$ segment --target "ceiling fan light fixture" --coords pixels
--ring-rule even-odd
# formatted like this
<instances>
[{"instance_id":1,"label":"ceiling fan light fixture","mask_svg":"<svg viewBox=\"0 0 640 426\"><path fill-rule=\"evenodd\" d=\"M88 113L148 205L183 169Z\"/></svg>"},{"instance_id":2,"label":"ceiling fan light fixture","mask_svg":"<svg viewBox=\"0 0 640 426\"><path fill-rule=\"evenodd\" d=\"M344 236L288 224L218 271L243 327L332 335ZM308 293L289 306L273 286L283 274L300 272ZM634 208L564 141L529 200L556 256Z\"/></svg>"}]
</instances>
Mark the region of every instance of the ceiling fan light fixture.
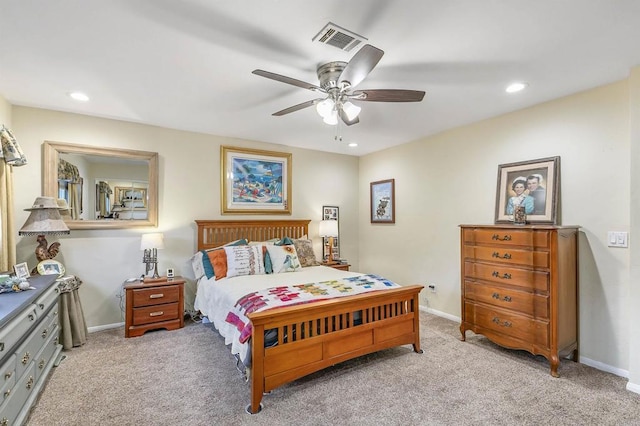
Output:
<instances>
[{"instance_id":1,"label":"ceiling fan light fixture","mask_svg":"<svg viewBox=\"0 0 640 426\"><path fill-rule=\"evenodd\" d=\"M357 118L362 108L354 104L349 101L347 101L342 104L342 108L347 117L349 121L353 121L356 117Z\"/></svg>"},{"instance_id":2,"label":"ceiling fan light fixture","mask_svg":"<svg viewBox=\"0 0 640 426\"><path fill-rule=\"evenodd\" d=\"M334 110L335 104L335 103L332 98L327 98L322 101L316 104L316 109L318 113L321 117L325 118L331 115Z\"/></svg>"},{"instance_id":3,"label":"ceiling fan light fixture","mask_svg":"<svg viewBox=\"0 0 640 426\"><path fill-rule=\"evenodd\" d=\"M328 115L323 118L323 122L329 125L337 125L338 123L338 116L337 112L334 108Z\"/></svg>"}]
</instances>

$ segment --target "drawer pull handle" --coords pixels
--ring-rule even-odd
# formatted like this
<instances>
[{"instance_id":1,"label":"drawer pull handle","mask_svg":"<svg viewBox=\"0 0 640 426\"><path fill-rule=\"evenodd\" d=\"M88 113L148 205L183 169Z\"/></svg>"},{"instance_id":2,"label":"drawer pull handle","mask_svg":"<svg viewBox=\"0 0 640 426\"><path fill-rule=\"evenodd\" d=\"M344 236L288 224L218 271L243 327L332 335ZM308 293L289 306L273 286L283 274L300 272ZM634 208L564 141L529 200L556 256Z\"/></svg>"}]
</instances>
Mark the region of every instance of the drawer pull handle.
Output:
<instances>
[{"instance_id":1,"label":"drawer pull handle","mask_svg":"<svg viewBox=\"0 0 640 426\"><path fill-rule=\"evenodd\" d=\"M48 333L48 329L44 329L41 335L41 336L43 339L47 337Z\"/></svg>"},{"instance_id":2,"label":"drawer pull handle","mask_svg":"<svg viewBox=\"0 0 640 426\"><path fill-rule=\"evenodd\" d=\"M148 315L151 317L160 316L164 314L164 312L163 311L159 311L157 312L153 312Z\"/></svg>"},{"instance_id":3,"label":"drawer pull handle","mask_svg":"<svg viewBox=\"0 0 640 426\"><path fill-rule=\"evenodd\" d=\"M4 396L6 399L9 395L10 397L11 391L11 389L9 389L4 392ZM7 423L2 423L5 424Z\"/></svg>"},{"instance_id":4,"label":"drawer pull handle","mask_svg":"<svg viewBox=\"0 0 640 426\"><path fill-rule=\"evenodd\" d=\"M13 370L12 372L5 373L5 380L7 380L11 378L13 374Z\"/></svg>"},{"instance_id":5,"label":"drawer pull handle","mask_svg":"<svg viewBox=\"0 0 640 426\"><path fill-rule=\"evenodd\" d=\"M33 314L29 314L28 317L29 321L33 321L35 320L35 316Z\"/></svg>"},{"instance_id":6,"label":"drawer pull handle","mask_svg":"<svg viewBox=\"0 0 640 426\"><path fill-rule=\"evenodd\" d=\"M45 364L45 360L44 359L40 361L38 365L39 369L42 370L44 368Z\"/></svg>"},{"instance_id":7,"label":"drawer pull handle","mask_svg":"<svg viewBox=\"0 0 640 426\"><path fill-rule=\"evenodd\" d=\"M4 351L5 346L4 342L0 342L0 352Z\"/></svg>"},{"instance_id":8,"label":"drawer pull handle","mask_svg":"<svg viewBox=\"0 0 640 426\"><path fill-rule=\"evenodd\" d=\"M505 235L504 237L500 237L498 234L494 234L492 237L492 240L503 241L511 241L512 238L511 235Z\"/></svg>"},{"instance_id":9,"label":"drawer pull handle","mask_svg":"<svg viewBox=\"0 0 640 426\"><path fill-rule=\"evenodd\" d=\"M502 299L503 301L507 302L511 302L512 300L513 299L509 296L504 296ZM500 295L499 294L494 292L492 295L492 298L499 300L501 299L500 297Z\"/></svg>"},{"instance_id":10,"label":"drawer pull handle","mask_svg":"<svg viewBox=\"0 0 640 426\"><path fill-rule=\"evenodd\" d=\"M30 353L28 352L26 352L22 358L21 362L22 362L23 365L26 365L28 362L30 358Z\"/></svg>"},{"instance_id":11,"label":"drawer pull handle","mask_svg":"<svg viewBox=\"0 0 640 426\"><path fill-rule=\"evenodd\" d=\"M33 376L30 376L26 384L26 388L29 390L32 389L34 383L34 379Z\"/></svg>"},{"instance_id":12,"label":"drawer pull handle","mask_svg":"<svg viewBox=\"0 0 640 426\"><path fill-rule=\"evenodd\" d=\"M2 426L6 426L10 423L8 423L8 419L7 418L3 418L0 422L0 425Z\"/></svg>"},{"instance_id":13,"label":"drawer pull handle","mask_svg":"<svg viewBox=\"0 0 640 426\"><path fill-rule=\"evenodd\" d=\"M500 274L498 271L493 271L492 274L492 276L503 279L511 279L511 274L507 273L505 273L501 275Z\"/></svg>"},{"instance_id":14,"label":"drawer pull handle","mask_svg":"<svg viewBox=\"0 0 640 426\"><path fill-rule=\"evenodd\" d=\"M163 292L158 294L152 294L148 297L151 299L154 299L163 298L164 296Z\"/></svg>"},{"instance_id":15,"label":"drawer pull handle","mask_svg":"<svg viewBox=\"0 0 640 426\"><path fill-rule=\"evenodd\" d=\"M498 317L494 317L492 320L492 322L496 323L498 325L505 327L511 327L512 325L512 323L508 321L501 321Z\"/></svg>"},{"instance_id":16,"label":"drawer pull handle","mask_svg":"<svg viewBox=\"0 0 640 426\"><path fill-rule=\"evenodd\" d=\"M500 253L498 252L494 252L492 255L492 257L496 258L505 259L511 259L511 254L507 253L503 254L505 255L500 255Z\"/></svg>"},{"instance_id":17,"label":"drawer pull handle","mask_svg":"<svg viewBox=\"0 0 640 426\"><path fill-rule=\"evenodd\" d=\"M39 306L38 307L43 310L44 310L45 306L45 305L41 303L37 305Z\"/></svg>"}]
</instances>

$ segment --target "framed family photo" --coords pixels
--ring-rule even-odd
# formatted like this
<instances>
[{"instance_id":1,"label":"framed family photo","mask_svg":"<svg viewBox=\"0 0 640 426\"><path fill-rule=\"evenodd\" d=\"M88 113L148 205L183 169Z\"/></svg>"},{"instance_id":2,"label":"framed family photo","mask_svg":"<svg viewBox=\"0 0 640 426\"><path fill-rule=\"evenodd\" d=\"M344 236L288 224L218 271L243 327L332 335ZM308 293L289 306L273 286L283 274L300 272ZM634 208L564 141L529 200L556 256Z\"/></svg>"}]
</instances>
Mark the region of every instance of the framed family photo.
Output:
<instances>
[{"instance_id":1,"label":"framed family photo","mask_svg":"<svg viewBox=\"0 0 640 426\"><path fill-rule=\"evenodd\" d=\"M524 206L524 211L527 223L557 224L557 215L559 192L560 168L560 156L499 165L498 172L495 217L495 223L509 223L514 222L514 211L517 206Z\"/></svg>"},{"instance_id":2,"label":"framed family photo","mask_svg":"<svg viewBox=\"0 0 640 426\"><path fill-rule=\"evenodd\" d=\"M14 265L14 271L17 278L28 278L30 275L30 273L26 262L25 262Z\"/></svg>"},{"instance_id":3,"label":"framed family photo","mask_svg":"<svg viewBox=\"0 0 640 426\"><path fill-rule=\"evenodd\" d=\"M371 223L395 223L395 179L389 179L370 183L370 203Z\"/></svg>"},{"instance_id":4,"label":"framed family photo","mask_svg":"<svg viewBox=\"0 0 640 426\"><path fill-rule=\"evenodd\" d=\"M221 192L222 196L221 207L222 214L291 214L291 182L292 154L286 153L221 146Z\"/></svg>"}]
</instances>

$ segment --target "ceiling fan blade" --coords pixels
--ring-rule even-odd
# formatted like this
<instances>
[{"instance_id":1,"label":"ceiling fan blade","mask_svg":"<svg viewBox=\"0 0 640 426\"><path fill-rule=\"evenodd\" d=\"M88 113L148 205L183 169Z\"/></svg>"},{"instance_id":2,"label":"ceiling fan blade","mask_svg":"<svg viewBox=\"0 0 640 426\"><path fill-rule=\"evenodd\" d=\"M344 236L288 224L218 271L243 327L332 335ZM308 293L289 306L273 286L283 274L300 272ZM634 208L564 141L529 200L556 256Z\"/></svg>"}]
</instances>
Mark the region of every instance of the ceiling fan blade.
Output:
<instances>
[{"instance_id":1,"label":"ceiling fan blade","mask_svg":"<svg viewBox=\"0 0 640 426\"><path fill-rule=\"evenodd\" d=\"M367 44L358 51L345 67L339 78L339 83L348 82L351 87L354 87L364 80L369 73L373 70L384 54L384 51Z\"/></svg>"},{"instance_id":2,"label":"ceiling fan blade","mask_svg":"<svg viewBox=\"0 0 640 426\"><path fill-rule=\"evenodd\" d=\"M349 121L347 115L342 108L338 108L338 114L339 116L346 125L350 126L359 123L359 118L356 116L353 120Z\"/></svg>"},{"instance_id":3,"label":"ceiling fan blade","mask_svg":"<svg viewBox=\"0 0 640 426\"><path fill-rule=\"evenodd\" d=\"M258 69L252 71L253 74L274 80L306 89L314 91L326 92L323 89L316 85L299 80L274 73Z\"/></svg>"},{"instance_id":4,"label":"ceiling fan blade","mask_svg":"<svg viewBox=\"0 0 640 426\"><path fill-rule=\"evenodd\" d=\"M361 101L386 102L418 102L422 101L425 95L424 91L407 90L397 89L373 89L371 90L362 90L354 91L349 97L356 100Z\"/></svg>"},{"instance_id":5,"label":"ceiling fan blade","mask_svg":"<svg viewBox=\"0 0 640 426\"><path fill-rule=\"evenodd\" d=\"M274 116L280 116L288 114L314 105L319 101L323 99L315 99L313 100L307 101L287 108L272 114Z\"/></svg>"}]
</instances>

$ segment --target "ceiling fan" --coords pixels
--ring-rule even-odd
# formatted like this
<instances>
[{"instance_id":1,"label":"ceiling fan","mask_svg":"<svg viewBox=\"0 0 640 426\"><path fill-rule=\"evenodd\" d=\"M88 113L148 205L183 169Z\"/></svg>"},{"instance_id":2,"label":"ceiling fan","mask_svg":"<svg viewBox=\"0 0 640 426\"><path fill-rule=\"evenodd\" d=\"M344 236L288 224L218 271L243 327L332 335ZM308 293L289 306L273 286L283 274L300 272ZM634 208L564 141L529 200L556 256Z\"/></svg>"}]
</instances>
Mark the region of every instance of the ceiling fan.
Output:
<instances>
[{"instance_id":1,"label":"ceiling fan","mask_svg":"<svg viewBox=\"0 0 640 426\"><path fill-rule=\"evenodd\" d=\"M367 44L358 51L349 62L336 61L320 65L317 69L319 85L313 84L267 71L256 69L251 73L267 78L313 91L322 93L324 97L311 100L292 106L271 114L275 116L282 116L314 105L326 124L337 125L339 117L346 125L352 125L359 122L358 114L362 109L351 101L384 102L421 102L426 92L412 90L390 89L353 90L376 66L384 54L382 50Z\"/></svg>"}]
</instances>

